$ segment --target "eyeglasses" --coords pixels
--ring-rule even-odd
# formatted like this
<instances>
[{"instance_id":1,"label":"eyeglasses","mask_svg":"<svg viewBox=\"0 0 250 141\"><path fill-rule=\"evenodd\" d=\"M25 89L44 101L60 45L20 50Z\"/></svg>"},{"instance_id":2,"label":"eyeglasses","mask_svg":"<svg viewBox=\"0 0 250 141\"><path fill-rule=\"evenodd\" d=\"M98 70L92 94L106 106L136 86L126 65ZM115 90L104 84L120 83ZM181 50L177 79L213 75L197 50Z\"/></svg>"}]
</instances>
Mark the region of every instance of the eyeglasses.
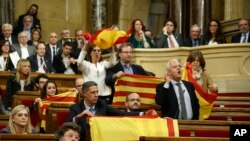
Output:
<instances>
[{"instance_id":1,"label":"eyeglasses","mask_svg":"<svg viewBox=\"0 0 250 141\"><path fill-rule=\"evenodd\" d=\"M134 52L130 51L122 51L122 53L127 54L132 54Z\"/></svg>"},{"instance_id":2,"label":"eyeglasses","mask_svg":"<svg viewBox=\"0 0 250 141\"><path fill-rule=\"evenodd\" d=\"M140 99L129 99L128 101L132 102L135 101L140 102Z\"/></svg>"},{"instance_id":3,"label":"eyeglasses","mask_svg":"<svg viewBox=\"0 0 250 141\"><path fill-rule=\"evenodd\" d=\"M80 137L77 135L69 134L65 134L65 136L69 138L73 138L73 136L76 140L80 140Z\"/></svg>"},{"instance_id":4,"label":"eyeglasses","mask_svg":"<svg viewBox=\"0 0 250 141\"><path fill-rule=\"evenodd\" d=\"M211 25L209 26L211 27L217 27L219 25L213 24Z\"/></svg>"}]
</instances>

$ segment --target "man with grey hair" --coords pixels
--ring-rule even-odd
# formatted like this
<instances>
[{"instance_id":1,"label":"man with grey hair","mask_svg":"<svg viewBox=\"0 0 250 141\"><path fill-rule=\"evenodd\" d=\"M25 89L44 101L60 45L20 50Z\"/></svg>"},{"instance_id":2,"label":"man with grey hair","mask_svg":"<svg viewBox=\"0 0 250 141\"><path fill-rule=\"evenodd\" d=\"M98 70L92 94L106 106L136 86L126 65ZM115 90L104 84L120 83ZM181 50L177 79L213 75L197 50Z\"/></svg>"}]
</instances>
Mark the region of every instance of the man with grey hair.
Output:
<instances>
[{"instance_id":1,"label":"man with grey hair","mask_svg":"<svg viewBox=\"0 0 250 141\"><path fill-rule=\"evenodd\" d=\"M250 37L249 30L249 20L247 19L240 19L239 23L238 21L238 26L240 33L234 36L232 36L231 42L234 43L250 43L250 39L249 35Z\"/></svg>"},{"instance_id":2,"label":"man with grey hair","mask_svg":"<svg viewBox=\"0 0 250 141\"><path fill-rule=\"evenodd\" d=\"M200 36L201 32L201 28L196 24L195 24L191 26L190 31L190 38L185 39L184 44L186 47L195 47L201 45Z\"/></svg>"},{"instance_id":3,"label":"man with grey hair","mask_svg":"<svg viewBox=\"0 0 250 141\"><path fill-rule=\"evenodd\" d=\"M34 27L32 26L33 24L33 17L29 15L26 15L23 19L23 26L20 26L16 27L15 31L17 35L18 34L21 32L25 32L28 38L28 40L31 40L31 32Z\"/></svg>"},{"instance_id":4,"label":"man with grey hair","mask_svg":"<svg viewBox=\"0 0 250 141\"><path fill-rule=\"evenodd\" d=\"M86 119L87 117L91 117L96 115L101 116L138 116L142 114L142 112L129 112L121 111L112 107L108 105L107 104L104 100L98 99L98 87L96 82L92 81L88 81L84 83L82 87L82 93L84 97L84 99L80 102L70 107L70 113L67 120L69 122L74 122L81 126L82 129L81 134L81 141L85 141L86 139L87 120Z\"/></svg>"},{"instance_id":5,"label":"man with grey hair","mask_svg":"<svg viewBox=\"0 0 250 141\"><path fill-rule=\"evenodd\" d=\"M16 50L20 58L25 59L30 56L35 55L35 47L27 44L28 42L28 38L26 33L24 32L20 32L18 35L18 42L17 44L13 44L12 46L14 50Z\"/></svg>"},{"instance_id":6,"label":"man with grey hair","mask_svg":"<svg viewBox=\"0 0 250 141\"><path fill-rule=\"evenodd\" d=\"M0 36L0 40L8 40L9 41L11 45L17 43L18 43L17 37L13 35L12 36L13 30L13 26L12 25L8 23L4 23L2 26L2 34Z\"/></svg>"},{"instance_id":7,"label":"man with grey hair","mask_svg":"<svg viewBox=\"0 0 250 141\"><path fill-rule=\"evenodd\" d=\"M156 95L155 100L156 104L161 105L162 117L169 117L177 119L199 119L199 105L198 100L195 93L195 89L192 83L191 83L187 81L181 80L182 74L180 62L176 59L171 59L173 60L168 61L166 71L165 82L158 84L156 88Z\"/></svg>"},{"instance_id":8,"label":"man with grey hair","mask_svg":"<svg viewBox=\"0 0 250 141\"><path fill-rule=\"evenodd\" d=\"M61 35L61 39L57 41L57 44L59 48L62 48L64 44L66 41L70 41L71 43L70 36L70 30L66 28L64 28L63 30L62 28Z\"/></svg>"}]
</instances>

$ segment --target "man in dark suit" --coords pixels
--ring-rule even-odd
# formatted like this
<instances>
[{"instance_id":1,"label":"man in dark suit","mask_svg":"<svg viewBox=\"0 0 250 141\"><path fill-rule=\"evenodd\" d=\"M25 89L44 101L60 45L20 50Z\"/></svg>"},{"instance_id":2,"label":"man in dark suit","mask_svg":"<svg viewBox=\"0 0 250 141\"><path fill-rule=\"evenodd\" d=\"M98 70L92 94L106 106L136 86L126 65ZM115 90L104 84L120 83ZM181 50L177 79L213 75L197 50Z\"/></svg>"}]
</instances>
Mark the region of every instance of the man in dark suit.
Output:
<instances>
[{"instance_id":1,"label":"man in dark suit","mask_svg":"<svg viewBox=\"0 0 250 141\"><path fill-rule=\"evenodd\" d=\"M196 24L195 24L191 26L190 33L190 38L185 39L184 42L184 46L189 47L193 47L201 45L200 36L201 32L201 28Z\"/></svg>"},{"instance_id":2,"label":"man in dark suit","mask_svg":"<svg viewBox=\"0 0 250 141\"><path fill-rule=\"evenodd\" d=\"M36 55L33 55L27 58L30 62L31 66L31 70L32 72L49 73L55 72L54 67L53 69L53 65L51 61L48 57L45 56L45 44L43 43L38 43L38 45L36 47Z\"/></svg>"},{"instance_id":3,"label":"man in dark suit","mask_svg":"<svg viewBox=\"0 0 250 141\"><path fill-rule=\"evenodd\" d=\"M249 35L250 37L249 30L249 20L245 19L241 19L238 23L238 27L240 31L240 33L234 36L232 36L231 43L250 43L250 39Z\"/></svg>"},{"instance_id":4,"label":"man in dark suit","mask_svg":"<svg viewBox=\"0 0 250 141\"><path fill-rule=\"evenodd\" d=\"M180 62L176 59L172 59L167 63L166 80L166 81L157 85L156 92L155 103L161 106L162 116L163 117L169 117L177 119L199 119L199 105L198 100L195 93L195 89L192 83L182 80L181 79L182 75Z\"/></svg>"},{"instance_id":5,"label":"man in dark suit","mask_svg":"<svg viewBox=\"0 0 250 141\"><path fill-rule=\"evenodd\" d=\"M2 34L0 36L0 40L8 40L12 46L12 44L14 44L18 43L17 37L13 35L12 36L13 30L13 28L11 24L7 23L6 23L2 25Z\"/></svg>"},{"instance_id":6,"label":"man in dark suit","mask_svg":"<svg viewBox=\"0 0 250 141\"><path fill-rule=\"evenodd\" d=\"M129 74L145 75L149 75L148 74L142 67L138 65L132 64L132 58L133 48L131 43L122 43L117 49L117 54L119 61L115 66L107 70L107 73L105 81L106 85L111 87L112 89L112 96L111 100L113 98L114 90L114 84L117 78L119 78L126 73Z\"/></svg>"},{"instance_id":7,"label":"man in dark suit","mask_svg":"<svg viewBox=\"0 0 250 141\"><path fill-rule=\"evenodd\" d=\"M65 42L62 50L62 53L58 54L54 57L53 64L55 71L56 69L56 73L72 74L76 74L78 73L77 62L72 56L71 54L72 50L72 46L71 42Z\"/></svg>"},{"instance_id":8,"label":"man in dark suit","mask_svg":"<svg viewBox=\"0 0 250 141\"><path fill-rule=\"evenodd\" d=\"M141 105L140 100L140 95L137 93L131 93L127 95L126 98L125 105L127 109L125 110L128 112L141 111L140 108Z\"/></svg>"},{"instance_id":9,"label":"man in dark suit","mask_svg":"<svg viewBox=\"0 0 250 141\"><path fill-rule=\"evenodd\" d=\"M52 60L51 61L52 63L54 58L57 54L61 53L61 47L60 49L57 45L57 39L58 41L57 34L54 32L53 32L49 34L49 40L47 45L46 46L46 53L45 55Z\"/></svg>"},{"instance_id":10,"label":"man in dark suit","mask_svg":"<svg viewBox=\"0 0 250 141\"><path fill-rule=\"evenodd\" d=\"M158 34L155 38L155 44L156 48L177 48L183 46L183 37L179 34L175 33L177 27L177 23L172 19L167 19L164 24L163 31L163 33L159 35Z\"/></svg>"},{"instance_id":11,"label":"man in dark suit","mask_svg":"<svg viewBox=\"0 0 250 141\"><path fill-rule=\"evenodd\" d=\"M87 44L85 43L86 41L84 40L83 31L80 29L76 29L75 32L75 40L72 45L73 45L72 54L72 55L74 59L78 59L80 53L84 44Z\"/></svg>"},{"instance_id":12,"label":"man in dark suit","mask_svg":"<svg viewBox=\"0 0 250 141\"><path fill-rule=\"evenodd\" d=\"M139 112L129 112L121 111L110 106L103 100L99 100L98 97L98 88L97 83L96 83L92 81L87 81L89 82L85 82L82 87L82 92L84 97L83 101L70 107L70 113L67 120L69 122L74 122L81 126L81 141L85 141L86 139L86 134L87 122L86 117L90 117L95 115L99 115L106 116L104 115L115 116L129 116L142 114Z\"/></svg>"}]
</instances>

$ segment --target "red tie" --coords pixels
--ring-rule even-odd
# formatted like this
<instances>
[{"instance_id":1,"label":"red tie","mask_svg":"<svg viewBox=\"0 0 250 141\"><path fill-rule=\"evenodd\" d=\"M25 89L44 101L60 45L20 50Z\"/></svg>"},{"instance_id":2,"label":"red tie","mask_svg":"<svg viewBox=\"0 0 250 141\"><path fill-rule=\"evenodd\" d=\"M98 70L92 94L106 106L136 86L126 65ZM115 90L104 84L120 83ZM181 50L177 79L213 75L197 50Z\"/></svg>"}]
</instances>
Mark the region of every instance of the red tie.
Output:
<instances>
[{"instance_id":1,"label":"red tie","mask_svg":"<svg viewBox=\"0 0 250 141\"><path fill-rule=\"evenodd\" d=\"M169 42L170 46L169 48L174 48L174 46L175 48L174 43L171 37L171 36L168 36L169 40L170 44Z\"/></svg>"}]
</instances>

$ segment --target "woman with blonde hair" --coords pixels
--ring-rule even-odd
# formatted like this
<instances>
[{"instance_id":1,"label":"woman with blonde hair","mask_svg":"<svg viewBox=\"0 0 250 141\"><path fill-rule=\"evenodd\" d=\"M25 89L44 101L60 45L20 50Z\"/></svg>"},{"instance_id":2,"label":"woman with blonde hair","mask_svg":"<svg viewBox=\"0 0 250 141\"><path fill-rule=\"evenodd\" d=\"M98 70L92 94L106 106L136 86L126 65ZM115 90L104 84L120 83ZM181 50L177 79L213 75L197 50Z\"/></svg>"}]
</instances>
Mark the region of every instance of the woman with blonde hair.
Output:
<instances>
[{"instance_id":1,"label":"woman with blonde hair","mask_svg":"<svg viewBox=\"0 0 250 141\"><path fill-rule=\"evenodd\" d=\"M27 107L23 105L17 105L12 111L10 114L9 122L7 127L2 129L0 132L1 133L19 134L32 134L36 133L33 127L32 126L31 122L30 113L28 107Z\"/></svg>"},{"instance_id":2,"label":"woman with blonde hair","mask_svg":"<svg viewBox=\"0 0 250 141\"><path fill-rule=\"evenodd\" d=\"M12 104L12 98L14 94L18 91L33 91L34 89L34 82L32 78L31 77L31 73L30 62L26 59L20 59L17 64L17 68L15 74L16 75L10 75L7 80L6 87L6 95L5 108L6 110L10 110L12 108L10 108Z\"/></svg>"}]
</instances>

